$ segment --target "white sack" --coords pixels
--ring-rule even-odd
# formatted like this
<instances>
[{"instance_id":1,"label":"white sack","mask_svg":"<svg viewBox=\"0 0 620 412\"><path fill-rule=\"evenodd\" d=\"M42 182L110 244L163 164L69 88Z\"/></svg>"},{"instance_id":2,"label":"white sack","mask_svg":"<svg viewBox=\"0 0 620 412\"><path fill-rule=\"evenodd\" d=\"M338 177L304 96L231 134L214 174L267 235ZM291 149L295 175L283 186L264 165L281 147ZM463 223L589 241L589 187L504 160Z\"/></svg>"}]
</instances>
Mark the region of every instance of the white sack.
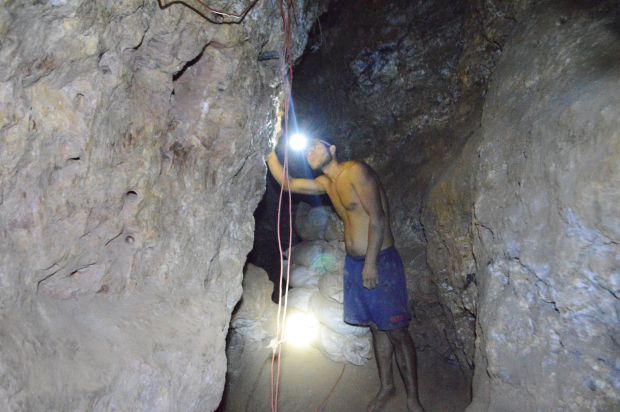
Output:
<instances>
[{"instance_id":1,"label":"white sack","mask_svg":"<svg viewBox=\"0 0 620 412\"><path fill-rule=\"evenodd\" d=\"M357 365L364 365L372 356L372 349L371 338L368 334L363 336L343 335L335 332L324 326L320 326L320 332L319 339L316 345L321 352L334 361L339 362L348 362Z\"/></svg>"},{"instance_id":2,"label":"white sack","mask_svg":"<svg viewBox=\"0 0 620 412\"><path fill-rule=\"evenodd\" d=\"M243 284L243 293L241 301L237 309L232 318L231 325L238 333L253 340L260 341L267 338L275 333L274 321L277 316L277 305L271 301L271 296L273 288L273 284L269 279L267 273L262 269L252 264L248 264L244 273Z\"/></svg>"},{"instance_id":3,"label":"white sack","mask_svg":"<svg viewBox=\"0 0 620 412\"><path fill-rule=\"evenodd\" d=\"M297 234L304 240L344 240L343 224L331 207L327 206L311 207L308 203L300 202L296 208L295 227Z\"/></svg>"},{"instance_id":4,"label":"white sack","mask_svg":"<svg viewBox=\"0 0 620 412\"><path fill-rule=\"evenodd\" d=\"M340 240L331 240L328 242L331 247L332 247L339 250L343 255L346 254L346 249L345 242Z\"/></svg>"},{"instance_id":5,"label":"white sack","mask_svg":"<svg viewBox=\"0 0 620 412\"><path fill-rule=\"evenodd\" d=\"M309 308L317 319L324 325L330 328L335 332L346 335L353 335L358 336L367 335L369 332L369 328L350 325L344 322L343 317L343 305L335 301L325 297L317 290L311 297L309 303Z\"/></svg>"},{"instance_id":6,"label":"white sack","mask_svg":"<svg viewBox=\"0 0 620 412\"><path fill-rule=\"evenodd\" d=\"M289 289L288 294L287 306L290 308L294 308L304 312L308 311L309 301L312 295L316 290L316 288L296 287Z\"/></svg>"},{"instance_id":7,"label":"white sack","mask_svg":"<svg viewBox=\"0 0 620 412\"><path fill-rule=\"evenodd\" d=\"M343 303L343 276L342 272L333 272L323 275L320 279L318 285L319 290L324 296L337 302L341 304Z\"/></svg>"},{"instance_id":8,"label":"white sack","mask_svg":"<svg viewBox=\"0 0 620 412\"><path fill-rule=\"evenodd\" d=\"M312 288L317 286L321 276L320 274L316 272L305 266L293 264L292 263L290 273L290 281L289 285L293 288Z\"/></svg>"},{"instance_id":9,"label":"white sack","mask_svg":"<svg viewBox=\"0 0 620 412\"><path fill-rule=\"evenodd\" d=\"M292 247L292 263L308 267L311 267L315 259L322 254L324 250L327 245L327 243L323 241L304 241L297 244ZM286 251L287 259L289 256L289 251Z\"/></svg>"},{"instance_id":10,"label":"white sack","mask_svg":"<svg viewBox=\"0 0 620 412\"><path fill-rule=\"evenodd\" d=\"M294 264L304 266L317 273L322 274L339 270L344 266L345 253L338 245L323 241L304 241L292 247L291 262Z\"/></svg>"}]
</instances>

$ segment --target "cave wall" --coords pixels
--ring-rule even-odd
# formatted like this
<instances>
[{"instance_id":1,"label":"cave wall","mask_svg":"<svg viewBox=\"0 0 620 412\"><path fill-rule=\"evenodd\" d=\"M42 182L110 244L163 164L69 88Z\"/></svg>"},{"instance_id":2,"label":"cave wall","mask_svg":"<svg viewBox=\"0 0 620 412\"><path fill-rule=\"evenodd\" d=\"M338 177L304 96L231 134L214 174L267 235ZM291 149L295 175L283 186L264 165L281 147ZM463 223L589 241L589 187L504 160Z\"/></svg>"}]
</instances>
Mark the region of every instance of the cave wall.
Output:
<instances>
[{"instance_id":1,"label":"cave wall","mask_svg":"<svg viewBox=\"0 0 620 412\"><path fill-rule=\"evenodd\" d=\"M618 387L620 376L618 369L620 266L620 45L620 8L616 2L552 2L529 11L507 44L498 64L484 107L480 135L472 140L456 168L474 176L474 192L471 198L473 252L476 263L476 281L478 289L474 399L469 411L515 411L519 410L606 411L615 410L619 403ZM456 188L454 174L442 184Z\"/></svg>"},{"instance_id":2,"label":"cave wall","mask_svg":"<svg viewBox=\"0 0 620 412\"><path fill-rule=\"evenodd\" d=\"M269 1L260 1L241 24L217 24L227 20L212 16L211 23L179 4L161 10L156 1L137 0L105 1L54 0L33 2L7 2L0 10L0 272L0 409L16 411L62 410L214 410L222 395L226 365L224 350L230 314L241 294L242 267L252 244L254 224L252 214L264 189L265 162L282 95L280 61L259 59L261 53L281 50L280 11ZM302 52L308 30L324 3L296 1L295 55ZM246 2L213 1L212 7L240 11Z\"/></svg>"},{"instance_id":3,"label":"cave wall","mask_svg":"<svg viewBox=\"0 0 620 412\"><path fill-rule=\"evenodd\" d=\"M465 370L475 370L471 411L552 410L612 410L617 403L618 371L615 361L618 350L618 148L618 8L611 2L552 1L392 2L334 0L320 27L316 25L296 77L296 104L301 120L309 130L335 140L343 157L365 160L378 171L390 198L396 240L405 260L415 317L411 331L424 357L426 348L457 358Z\"/></svg>"},{"instance_id":4,"label":"cave wall","mask_svg":"<svg viewBox=\"0 0 620 412\"><path fill-rule=\"evenodd\" d=\"M469 376L472 372L474 358L476 290L473 280L475 270L469 233L471 216L460 211L472 183L464 180L461 188L450 193L431 192L453 164L467 142L479 128L485 91L496 61L520 11L529 7L530 1L513 2L425 0L384 2L373 0L353 1L331 1L329 11L313 29L308 46L297 71L294 89L299 121L306 129L336 141L340 157L367 161L378 172L389 198L396 243L403 257L414 314L411 330L420 350L457 361ZM435 200L442 205L442 212L434 212ZM443 231L458 232L456 236L443 236ZM455 215L450 205L459 210Z\"/></svg>"}]
</instances>

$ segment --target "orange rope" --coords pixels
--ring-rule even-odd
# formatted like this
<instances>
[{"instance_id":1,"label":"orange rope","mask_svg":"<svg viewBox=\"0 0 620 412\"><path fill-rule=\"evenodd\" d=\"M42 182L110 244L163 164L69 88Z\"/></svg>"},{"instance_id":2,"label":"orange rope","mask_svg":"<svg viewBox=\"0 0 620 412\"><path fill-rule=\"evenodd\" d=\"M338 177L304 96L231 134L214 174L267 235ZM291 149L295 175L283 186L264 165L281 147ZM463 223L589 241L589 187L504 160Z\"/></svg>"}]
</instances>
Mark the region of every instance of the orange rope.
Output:
<instances>
[{"instance_id":1,"label":"orange rope","mask_svg":"<svg viewBox=\"0 0 620 412\"><path fill-rule=\"evenodd\" d=\"M346 363L344 363L342 369L338 378L332 387L332 388L326 397L319 406L316 411L317 412L322 412L323 409L326 405L330 397L331 397L342 378L344 374L346 366Z\"/></svg>"},{"instance_id":2,"label":"orange rope","mask_svg":"<svg viewBox=\"0 0 620 412\"><path fill-rule=\"evenodd\" d=\"M293 0L278 0L282 22L282 27L284 35L284 57L283 61L284 67L283 73L284 81L284 124L285 146L283 176L278 205L278 216L277 229L278 245L280 256L280 268L279 291L276 333L272 354L271 369L271 404L272 412L277 412L279 384L281 369L281 346L285 332L285 326L287 309L292 250L292 195L288 189L289 235L288 248L289 252L286 269L287 279L283 308L281 303L283 292L284 259L280 229L281 212L284 188L284 183L289 187L288 127L288 118L293 77L293 60L291 18L297 22L295 14ZM204 0L195 0L208 11L214 14L238 19L237 21L217 22L212 20L200 10L183 0L158 0L159 8L164 9L174 4L182 4L209 21L215 23L240 23L259 0L254 0L246 7L242 13L237 14L211 8ZM276 353L277 351L277 374L275 373ZM288 70L288 80L286 75Z\"/></svg>"},{"instance_id":3,"label":"orange rope","mask_svg":"<svg viewBox=\"0 0 620 412\"><path fill-rule=\"evenodd\" d=\"M277 226L278 244L280 255L280 268L279 293L275 347L273 347L271 369L271 404L272 412L277 412L281 366L282 341L285 335L287 306L292 252L292 196L290 190L287 190L288 196L289 228L288 258L286 270L287 276L286 289L283 308L282 309L284 261L280 229L280 223L284 186L289 187L288 127L288 118L293 76L293 57L292 44L291 13L294 13L292 0L287 0L286 7L283 0L279 0L279 5L284 36L284 56L283 63L288 72L288 80L284 69L283 71L284 81L284 130L285 142L283 176L278 205L278 219ZM276 352L277 350L277 373L276 370Z\"/></svg>"}]
</instances>

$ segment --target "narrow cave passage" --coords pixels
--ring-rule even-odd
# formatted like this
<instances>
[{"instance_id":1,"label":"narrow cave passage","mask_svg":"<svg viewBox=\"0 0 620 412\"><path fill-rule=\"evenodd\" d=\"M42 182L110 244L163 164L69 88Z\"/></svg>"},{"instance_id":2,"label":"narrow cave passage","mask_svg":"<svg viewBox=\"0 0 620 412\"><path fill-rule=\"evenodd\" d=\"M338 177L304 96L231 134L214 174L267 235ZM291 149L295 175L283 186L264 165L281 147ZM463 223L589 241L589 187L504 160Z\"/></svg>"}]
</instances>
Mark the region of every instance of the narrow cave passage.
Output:
<instances>
[{"instance_id":1,"label":"narrow cave passage","mask_svg":"<svg viewBox=\"0 0 620 412\"><path fill-rule=\"evenodd\" d=\"M486 345L486 327L477 322L480 308L489 305L488 289L480 289L480 279L498 272L489 246L498 239L479 214L485 190L478 185L479 168L491 167L480 161L481 143L486 137L490 145L502 145L500 134L483 135L481 123L493 123L482 112L502 112L501 127L521 128L511 114L487 103L490 83L500 56L517 23L534 17L515 4L487 7L465 1L395 1L387 3L339 0L330 2L329 10L314 23L305 52L296 64L293 91L295 130L336 145L339 162L361 160L376 171L390 202L394 240L405 264L409 307L413 317L408 329L416 345L420 400L427 411L457 411L514 410L509 401L515 388L507 384L504 394L483 398L503 387L496 382L511 364L536 362L517 347L532 338L515 338L537 322L550 325L557 321L544 318L548 300L542 299L540 308L518 316L508 315L500 336L490 339L515 345L510 355L490 369L488 356L505 352L500 348L476 355L476 345ZM319 332L313 343L303 349L285 346L280 404L285 410L364 410L379 389L380 379L368 336L359 337L325 315L329 303L321 304L315 294L333 305L338 316L342 313L342 290L327 279L342 276L344 242L336 213L328 196L293 195L294 231L290 296L293 313L309 313L318 318ZM246 307L233 323L228 349L229 367L227 394L222 410L250 410L268 402L268 350L258 344L270 321L249 322L253 315ZM272 301L276 303L280 266L276 240L277 202L280 186L268 172L266 192L256 212L256 234L246 274L249 302L257 302L256 290L270 293L273 281ZM553 20L555 24L596 25L581 13L597 13L575 5L545 9L537 24ZM498 269L528 286L517 286L516 295L540 288L540 277L522 263L519 252L508 252L523 269ZM393 359L397 395L379 409L387 411L406 411L406 392ZM504 197L511 183L521 187L529 169L543 166L535 163L516 171L494 189ZM303 157L292 159L291 177L313 178ZM537 410L558 402L541 391L523 410ZM519 141L521 132L515 132L511 151L521 147L526 160L531 143ZM529 75L514 68L514 61L503 65L498 76ZM595 61L603 55L576 50L583 61ZM523 214L514 210L507 212L489 212L514 220ZM325 259L339 262L333 274L322 266ZM532 345L543 353L549 351L545 338ZM490 98L498 101L503 86L499 83ZM574 35L568 31L551 41L558 48L562 37ZM477 362L485 376L473 380ZM618 95L602 97L601 105L605 106ZM609 329L612 319L602 317L600 324ZM608 393L599 400L604 404L616 395ZM558 130L542 135L549 142ZM502 164L515 156L508 149ZM522 242L530 236L523 234L511 242ZM288 234L288 222L283 222L282 234ZM610 354L610 342L599 350ZM517 37L515 48L528 41ZM472 392L480 394L470 406ZM276 304L262 301L273 310ZM502 230L513 231L511 223ZM551 317L560 312L554 306Z\"/></svg>"},{"instance_id":2,"label":"narrow cave passage","mask_svg":"<svg viewBox=\"0 0 620 412\"><path fill-rule=\"evenodd\" d=\"M441 156L448 157L453 139L465 140L463 136L453 137L445 126L445 117L452 116L457 109L456 96L462 93L457 80L456 65L463 52L462 37L468 10L465 2L446 2L425 10L403 1L385 5L367 2L337 1L314 23L305 52L295 67L293 94L292 129L336 144L338 161L363 160L377 171L389 197L395 243L406 265L409 309L413 316L409 328L417 349L421 400L427 411L462 411L469 404L472 371L474 317L470 312L464 321L469 336L459 337L453 315L442 301L426 262L426 242L420 215L422 198L430 183L427 177L419 177L421 168L442 168ZM326 410L363 410L378 390L379 378L369 333L360 337L340 319L332 321L326 313L333 303L337 315L342 317L342 282L345 246L342 227L328 196L294 194L293 198L294 224L290 301L293 313L311 314L319 319L320 332L313 345L303 349L286 346L282 361L284 370L280 403L285 410L308 410L317 408L341 373L343 364L347 367ZM224 410L244 410L258 408L266 402L269 391L268 350L264 349L265 330L250 320L253 316L247 302L257 310L270 311L255 303L257 289L271 290L263 275L261 283L255 265L264 269L273 284L272 301L277 302L280 267L276 228L279 185L268 172L265 194L255 213L256 225L254 247L248 258L250 268L246 268L246 302L234 317L228 350L229 378ZM291 151L290 176L311 179L321 173L311 171L304 154ZM406 407L405 390L394 361L394 376L398 386L396 397L381 409L399 411ZM426 126L406 113L430 117ZM288 221L283 218L282 237L288 237ZM261 302L272 309L276 306L263 298ZM407 227L400 223L404 220L415 223ZM287 213L287 196L282 210ZM404 193L412 197L403 202Z\"/></svg>"}]
</instances>

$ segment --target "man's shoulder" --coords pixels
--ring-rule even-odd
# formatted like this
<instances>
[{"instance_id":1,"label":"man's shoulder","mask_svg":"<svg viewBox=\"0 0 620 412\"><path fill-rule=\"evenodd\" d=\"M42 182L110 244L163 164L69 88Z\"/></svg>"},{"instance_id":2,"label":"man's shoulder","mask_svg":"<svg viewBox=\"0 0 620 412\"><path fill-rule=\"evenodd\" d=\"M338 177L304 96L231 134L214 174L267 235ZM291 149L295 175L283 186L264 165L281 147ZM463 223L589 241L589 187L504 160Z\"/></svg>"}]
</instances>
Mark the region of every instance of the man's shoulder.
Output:
<instances>
[{"instance_id":1,"label":"man's shoulder","mask_svg":"<svg viewBox=\"0 0 620 412\"><path fill-rule=\"evenodd\" d=\"M345 166L348 173L347 174L351 177L361 177L372 176L375 174L373 169L366 163L362 161L353 160L345 162Z\"/></svg>"}]
</instances>

